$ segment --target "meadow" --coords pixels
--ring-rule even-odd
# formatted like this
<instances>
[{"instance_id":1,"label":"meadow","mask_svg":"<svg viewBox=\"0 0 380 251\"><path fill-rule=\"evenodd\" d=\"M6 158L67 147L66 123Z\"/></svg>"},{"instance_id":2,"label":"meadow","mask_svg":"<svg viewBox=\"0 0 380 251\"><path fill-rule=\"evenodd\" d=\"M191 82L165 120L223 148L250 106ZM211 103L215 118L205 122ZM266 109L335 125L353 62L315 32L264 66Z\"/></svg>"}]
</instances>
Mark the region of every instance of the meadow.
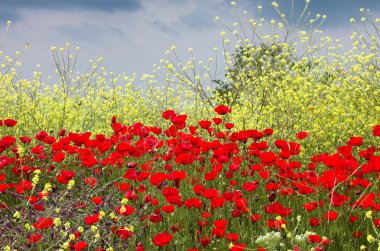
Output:
<instances>
[{"instance_id":1,"label":"meadow","mask_svg":"<svg viewBox=\"0 0 380 251\"><path fill-rule=\"evenodd\" d=\"M188 250L294 250L380 250L380 153L380 101L380 45L380 18L373 17L369 10L359 9L363 17L359 20L350 20L357 29L352 35L352 49L342 54L340 42L324 35L320 27L327 17L319 14L312 17L307 12L309 0L299 18L303 23L291 23L276 2L271 3L280 20L253 19L231 2L238 21L230 27L221 23L225 31L220 32L224 48L214 50L215 56L205 63L196 59L191 48L189 61L182 63L177 54L175 45L166 51L167 59L162 59L151 74L145 74L140 78L106 71L101 65L102 58L91 62L88 73L76 74L75 67L80 48L72 48L69 43L60 48L52 47L51 51L57 68L57 83L47 84L42 82L42 72L35 70L33 80L18 77L23 52L17 52L13 58L0 52L2 62L0 74L0 245L3 250ZM218 77L216 63L220 52L226 65L224 78ZM264 33L269 26L272 35Z\"/></svg>"}]
</instances>

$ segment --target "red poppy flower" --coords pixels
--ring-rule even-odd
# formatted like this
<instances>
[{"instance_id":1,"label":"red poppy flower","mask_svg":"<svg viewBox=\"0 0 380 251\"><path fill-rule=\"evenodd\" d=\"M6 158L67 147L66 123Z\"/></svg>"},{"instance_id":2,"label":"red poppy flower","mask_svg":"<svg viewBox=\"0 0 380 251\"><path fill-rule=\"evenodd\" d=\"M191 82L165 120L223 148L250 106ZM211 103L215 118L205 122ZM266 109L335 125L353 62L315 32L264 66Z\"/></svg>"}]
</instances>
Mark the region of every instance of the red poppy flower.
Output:
<instances>
[{"instance_id":1,"label":"red poppy flower","mask_svg":"<svg viewBox=\"0 0 380 251\"><path fill-rule=\"evenodd\" d=\"M309 212L313 211L314 210L318 207L318 203L316 202L308 202L304 204L303 207Z\"/></svg>"},{"instance_id":2,"label":"red poppy flower","mask_svg":"<svg viewBox=\"0 0 380 251\"><path fill-rule=\"evenodd\" d=\"M225 125L226 129L232 129L234 126L234 124L232 123L226 123Z\"/></svg>"},{"instance_id":3,"label":"red poppy flower","mask_svg":"<svg viewBox=\"0 0 380 251\"><path fill-rule=\"evenodd\" d=\"M317 218L313 218L315 217L311 218L310 218L309 222L310 226L314 227L319 226L319 225L321 221L322 220L320 220Z\"/></svg>"},{"instance_id":4,"label":"red poppy flower","mask_svg":"<svg viewBox=\"0 0 380 251\"><path fill-rule=\"evenodd\" d=\"M213 188L205 190L202 192L202 194L205 198L210 199L217 197L219 195L219 191L216 189Z\"/></svg>"},{"instance_id":5,"label":"red poppy flower","mask_svg":"<svg viewBox=\"0 0 380 251\"><path fill-rule=\"evenodd\" d=\"M28 242L29 244L39 242L41 239L41 235L39 234L33 234L29 236Z\"/></svg>"},{"instance_id":6,"label":"red poppy flower","mask_svg":"<svg viewBox=\"0 0 380 251\"><path fill-rule=\"evenodd\" d=\"M80 251L86 248L87 247L87 243L84 241L79 241L81 242L77 242L74 246L75 251Z\"/></svg>"},{"instance_id":7,"label":"red poppy flower","mask_svg":"<svg viewBox=\"0 0 380 251\"><path fill-rule=\"evenodd\" d=\"M6 119L5 118L4 123L7 127L14 127L17 123L17 121L12 119Z\"/></svg>"},{"instance_id":8,"label":"red poppy flower","mask_svg":"<svg viewBox=\"0 0 380 251\"><path fill-rule=\"evenodd\" d=\"M259 183L258 182L256 179L255 181L249 182L247 182L242 185L242 189L248 192L252 192L253 191L257 188Z\"/></svg>"},{"instance_id":9,"label":"red poppy flower","mask_svg":"<svg viewBox=\"0 0 380 251\"><path fill-rule=\"evenodd\" d=\"M25 144L30 143L32 140L30 137L22 136L21 135L20 140L21 142Z\"/></svg>"},{"instance_id":10,"label":"red poppy flower","mask_svg":"<svg viewBox=\"0 0 380 251\"><path fill-rule=\"evenodd\" d=\"M41 204L36 204L33 206L36 211L44 211L45 209L45 207Z\"/></svg>"},{"instance_id":11,"label":"red poppy flower","mask_svg":"<svg viewBox=\"0 0 380 251\"><path fill-rule=\"evenodd\" d=\"M351 137L349 141L348 140L347 145L352 146L361 146L363 143L363 137Z\"/></svg>"},{"instance_id":12,"label":"red poppy flower","mask_svg":"<svg viewBox=\"0 0 380 251\"><path fill-rule=\"evenodd\" d=\"M259 214L252 214L251 216L251 220L253 223L257 222L261 219L261 215Z\"/></svg>"},{"instance_id":13,"label":"red poppy flower","mask_svg":"<svg viewBox=\"0 0 380 251\"><path fill-rule=\"evenodd\" d=\"M131 206L127 205L125 206L119 206L116 208L116 212L118 215L122 215L127 216L132 214L135 210L135 208Z\"/></svg>"},{"instance_id":14,"label":"red poppy flower","mask_svg":"<svg viewBox=\"0 0 380 251\"><path fill-rule=\"evenodd\" d=\"M213 228L212 233L212 235L218 237L216 238L221 238L225 236L226 232L226 229L224 228Z\"/></svg>"},{"instance_id":15,"label":"red poppy flower","mask_svg":"<svg viewBox=\"0 0 380 251\"><path fill-rule=\"evenodd\" d=\"M65 153L63 152L58 152L54 154L52 161L57 163L62 162L65 158Z\"/></svg>"},{"instance_id":16,"label":"red poppy flower","mask_svg":"<svg viewBox=\"0 0 380 251\"><path fill-rule=\"evenodd\" d=\"M359 220L359 217L355 215L352 215L352 217L351 215L349 219L351 223L353 223Z\"/></svg>"},{"instance_id":17,"label":"red poppy flower","mask_svg":"<svg viewBox=\"0 0 380 251\"><path fill-rule=\"evenodd\" d=\"M296 136L298 139L303 139L307 137L308 135L308 133L303 131L299 132L298 132Z\"/></svg>"},{"instance_id":18,"label":"red poppy flower","mask_svg":"<svg viewBox=\"0 0 380 251\"><path fill-rule=\"evenodd\" d=\"M376 136L380 136L380 125L375 125L373 128L373 135Z\"/></svg>"},{"instance_id":19,"label":"red poppy flower","mask_svg":"<svg viewBox=\"0 0 380 251\"><path fill-rule=\"evenodd\" d=\"M164 205L163 207L162 205L162 210L166 213L172 213L173 212L175 208L174 209L174 205Z\"/></svg>"},{"instance_id":20,"label":"red poppy flower","mask_svg":"<svg viewBox=\"0 0 380 251\"><path fill-rule=\"evenodd\" d=\"M167 120L171 118L173 116L175 116L175 112L172 110L166 110L168 111L164 111L162 114L162 117Z\"/></svg>"},{"instance_id":21,"label":"red poppy flower","mask_svg":"<svg viewBox=\"0 0 380 251\"><path fill-rule=\"evenodd\" d=\"M242 251L246 250L246 244L235 243L230 247L230 251Z\"/></svg>"},{"instance_id":22,"label":"red poppy flower","mask_svg":"<svg viewBox=\"0 0 380 251\"><path fill-rule=\"evenodd\" d=\"M239 239L239 235L235 233L231 233L227 235L226 238L228 241L233 242L237 241Z\"/></svg>"},{"instance_id":23,"label":"red poppy flower","mask_svg":"<svg viewBox=\"0 0 380 251\"><path fill-rule=\"evenodd\" d=\"M97 205L101 204L102 202L103 204L103 198L99 196L94 197L92 198L92 202Z\"/></svg>"},{"instance_id":24,"label":"red poppy flower","mask_svg":"<svg viewBox=\"0 0 380 251\"><path fill-rule=\"evenodd\" d=\"M292 209L291 208L287 208L283 206L278 202L275 202L275 203L265 206L265 209L266 213L271 214L277 214L281 216L286 216L291 214L292 213Z\"/></svg>"},{"instance_id":25,"label":"red poppy flower","mask_svg":"<svg viewBox=\"0 0 380 251\"><path fill-rule=\"evenodd\" d=\"M224 115L231 112L231 110L228 106L222 105L220 105L215 108L215 112L220 115Z\"/></svg>"},{"instance_id":26,"label":"red poppy flower","mask_svg":"<svg viewBox=\"0 0 380 251\"><path fill-rule=\"evenodd\" d=\"M198 122L198 123L202 129L207 129L211 126L212 122L207 120L202 120Z\"/></svg>"},{"instance_id":27,"label":"red poppy flower","mask_svg":"<svg viewBox=\"0 0 380 251\"><path fill-rule=\"evenodd\" d=\"M380 218L376 219L373 219L373 221L376 227L379 228L380 228Z\"/></svg>"},{"instance_id":28,"label":"red poppy flower","mask_svg":"<svg viewBox=\"0 0 380 251\"><path fill-rule=\"evenodd\" d=\"M96 214L88 216L85 217L84 221L86 225L91 225L96 223L100 220L99 219L100 214L98 213L96 213Z\"/></svg>"},{"instance_id":29,"label":"red poppy flower","mask_svg":"<svg viewBox=\"0 0 380 251\"><path fill-rule=\"evenodd\" d=\"M196 198L190 198L188 199L184 202L185 206L189 209L193 207L197 208L198 210L202 205L202 201L201 201Z\"/></svg>"},{"instance_id":30,"label":"red poppy flower","mask_svg":"<svg viewBox=\"0 0 380 251\"><path fill-rule=\"evenodd\" d=\"M213 122L217 125L221 124L223 120L222 118L213 118Z\"/></svg>"},{"instance_id":31,"label":"red poppy flower","mask_svg":"<svg viewBox=\"0 0 380 251\"><path fill-rule=\"evenodd\" d=\"M319 243L322 242L322 239L320 235L316 234L311 234L313 235L309 235L309 242L315 243Z\"/></svg>"},{"instance_id":32,"label":"red poppy flower","mask_svg":"<svg viewBox=\"0 0 380 251\"><path fill-rule=\"evenodd\" d=\"M324 215L324 219L325 218L330 221L332 221L336 219L339 215L339 213L334 211L329 211Z\"/></svg>"},{"instance_id":33,"label":"red poppy flower","mask_svg":"<svg viewBox=\"0 0 380 251\"><path fill-rule=\"evenodd\" d=\"M353 232L353 237L356 238L360 238L361 236L361 232L360 231L357 231Z\"/></svg>"},{"instance_id":34,"label":"red poppy flower","mask_svg":"<svg viewBox=\"0 0 380 251\"><path fill-rule=\"evenodd\" d=\"M228 223L228 220L215 220L213 223L216 228L223 228L225 229Z\"/></svg>"},{"instance_id":35,"label":"red poppy flower","mask_svg":"<svg viewBox=\"0 0 380 251\"><path fill-rule=\"evenodd\" d=\"M266 129L264 129L263 134L268 136L272 135L274 131L272 130L274 129L268 128Z\"/></svg>"},{"instance_id":36,"label":"red poppy flower","mask_svg":"<svg viewBox=\"0 0 380 251\"><path fill-rule=\"evenodd\" d=\"M24 180L20 182L16 187L16 192L20 194L24 194L26 190L27 191L30 190L34 187L33 186L31 182L27 180Z\"/></svg>"},{"instance_id":37,"label":"red poppy flower","mask_svg":"<svg viewBox=\"0 0 380 251\"><path fill-rule=\"evenodd\" d=\"M42 217L40 218L39 218L37 222L33 225L35 229L36 228L37 228L41 230L41 229L45 229L49 228L53 226L53 219L51 218L46 218Z\"/></svg>"},{"instance_id":38,"label":"red poppy flower","mask_svg":"<svg viewBox=\"0 0 380 251\"><path fill-rule=\"evenodd\" d=\"M151 184L155 186L157 186L162 182L163 182L167 179L167 175L164 173L157 173L152 175L151 174L150 180Z\"/></svg>"},{"instance_id":39,"label":"red poppy flower","mask_svg":"<svg viewBox=\"0 0 380 251\"><path fill-rule=\"evenodd\" d=\"M152 241L156 246L161 247L168 245L171 241L173 237L169 234L166 232L162 232L164 233L160 233L153 237Z\"/></svg>"}]
</instances>

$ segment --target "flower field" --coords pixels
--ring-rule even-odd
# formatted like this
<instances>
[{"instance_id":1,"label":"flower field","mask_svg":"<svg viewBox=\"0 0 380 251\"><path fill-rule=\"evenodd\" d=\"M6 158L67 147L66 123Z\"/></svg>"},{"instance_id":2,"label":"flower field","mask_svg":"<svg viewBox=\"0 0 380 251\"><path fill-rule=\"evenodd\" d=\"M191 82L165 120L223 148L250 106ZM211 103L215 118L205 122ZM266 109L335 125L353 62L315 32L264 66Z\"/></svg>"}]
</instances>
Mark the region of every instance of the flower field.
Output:
<instances>
[{"instance_id":1,"label":"flower field","mask_svg":"<svg viewBox=\"0 0 380 251\"><path fill-rule=\"evenodd\" d=\"M1 245L7 250L55 250L60 249L85 250L228 250L346 250L352 247L363 250L377 248L380 223L377 213L380 209L380 202L378 193L380 160L378 146L363 147L363 137L352 137L344 144L331 153L319 153L307 158L300 158L301 144L308 136L307 132L298 132L292 142L273 138L273 129L231 131L235 124L227 122L231 108L220 104L215 109L215 117L211 120L203 120L194 125L187 125L187 115L168 110L162 113L162 118L168 121L168 127L146 126L139 122L126 127L113 116L111 126L114 133L108 137L103 134L60 132L57 138L43 131L28 136L12 137L12 131L17 129L17 121L10 119L3 120L1 130L9 134L1 138L1 173L0 177L1 219ZM380 124L373 127L373 137L380 137Z\"/></svg>"},{"instance_id":2,"label":"flower field","mask_svg":"<svg viewBox=\"0 0 380 251\"><path fill-rule=\"evenodd\" d=\"M31 80L20 78L20 51L13 58L0 52L0 246L4 251L25 250L116 250L152 251L251 250L259 251L380 250L380 73L379 18L373 18L368 10L360 9L365 35L356 30L352 35L353 48L342 54L339 45L318 29L326 17L318 14L314 17L305 14L310 1L306 0L305 8L299 18L306 20L306 26L291 28L276 2L271 3L281 19L265 23L263 18L239 18L232 28L224 25L222 54L226 65L224 78L219 80L215 73L218 48L214 48L215 56L206 63L197 60L189 47L191 59L184 63L180 62L175 45L165 52L167 59L162 59L151 74L145 74L141 78L108 72L101 66L102 58L90 62L89 72L74 74L79 47L73 50L69 43L58 50L54 45L51 50L57 69L57 82L45 84L38 66ZM274 35L264 35L259 29L268 24ZM245 34L248 29L259 38L260 43ZM237 14L236 2L230 2Z\"/></svg>"}]
</instances>

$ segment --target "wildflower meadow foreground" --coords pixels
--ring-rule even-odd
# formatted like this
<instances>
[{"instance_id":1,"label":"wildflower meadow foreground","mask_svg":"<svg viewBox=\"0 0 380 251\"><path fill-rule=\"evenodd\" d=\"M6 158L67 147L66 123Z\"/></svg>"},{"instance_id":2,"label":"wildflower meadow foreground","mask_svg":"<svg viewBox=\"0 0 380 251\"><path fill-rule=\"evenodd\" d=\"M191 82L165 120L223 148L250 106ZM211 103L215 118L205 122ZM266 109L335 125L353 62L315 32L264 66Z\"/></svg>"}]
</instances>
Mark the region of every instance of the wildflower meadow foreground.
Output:
<instances>
[{"instance_id":1,"label":"wildflower meadow foreground","mask_svg":"<svg viewBox=\"0 0 380 251\"><path fill-rule=\"evenodd\" d=\"M223 105L218 105L213 120L202 120L193 126L187 123L187 115L168 110L162 113L162 120L166 120L167 127L145 126L141 123L125 125L112 118L112 135L67 132L62 129L57 138L41 130L34 135L12 136L17 127L17 121L10 119L2 120L0 130L4 135L0 142L0 198L1 202L0 245L6 250L193 250L371 250L378 249L380 224L379 175L380 165L379 146L364 147L366 140L359 136L350 138L333 152L323 152L310 156L302 155L302 143L308 141L308 132L299 131L291 142L273 138L273 129L230 131L235 125L228 120L232 109ZM373 137L380 137L380 124L373 127Z\"/></svg>"},{"instance_id":2,"label":"wildflower meadow foreground","mask_svg":"<svg viewBox=\"0 0 380 251\"><path fill-rule=\"evenodd\" d=\"M353 18L349 19L355 29L351 36L352 49L342 53L340 40L324 35L320 28L327 16L306 11L311 0L305 0L305 6L298 18L294 19L293 7L286 15L275 1L271 3L280 20L267 21L261 16L263 7L259 5L252 19L245 10L241 14L237 2L230 2L238 21L231 27L224 25L219 16L214 19L224 27L220 34L223 41L221 49L213 48L214 56L203 62L195 57L192 48L188 49L191 58L183 64L173 44L165 53L167 58L154 65L153 74L145 74L140 78L106 71L101 65L102 58L90 62L87 73L80 73L75 67L80 49L67 43L61 48L51 47L57 78L48 77L46 83L39 65L30 80L22 76L20 58L30 46L12 56L0 53L0 249L6 251L40 250L191 251L215 250L246 251L321 251L380 250L380 43L380 18L373 17L369 9L360 8L360 27ZM221 75L218 66L220 55L226 65Z\"/></svg>"}]
</instances>

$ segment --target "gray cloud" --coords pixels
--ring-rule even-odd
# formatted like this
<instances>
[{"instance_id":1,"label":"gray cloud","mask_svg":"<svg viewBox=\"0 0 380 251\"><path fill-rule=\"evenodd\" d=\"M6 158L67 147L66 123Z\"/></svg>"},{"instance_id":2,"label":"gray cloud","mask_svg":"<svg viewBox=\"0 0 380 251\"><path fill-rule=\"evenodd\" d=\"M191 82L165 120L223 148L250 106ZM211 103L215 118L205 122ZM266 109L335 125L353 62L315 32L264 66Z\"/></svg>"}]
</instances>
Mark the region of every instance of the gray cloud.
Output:
<instances>
[{"instance_id":1,"label":"gray cloud","mask_svg":"<svg viewBox=\"0 0 380 251\"><path fill-rule=\"evenodd\" d=\"M19 13L20 10L30 9L53 10L64 10L69 11L76 10L97 11L106 12L123 11L127 11L131 12L139 10L141 8L141 4L139 0L72 0L32 0L34 1L26 0L0 0L0 21L9 20L15 21L19 21L21 17Z\"/></svg>"}]
</instances>

